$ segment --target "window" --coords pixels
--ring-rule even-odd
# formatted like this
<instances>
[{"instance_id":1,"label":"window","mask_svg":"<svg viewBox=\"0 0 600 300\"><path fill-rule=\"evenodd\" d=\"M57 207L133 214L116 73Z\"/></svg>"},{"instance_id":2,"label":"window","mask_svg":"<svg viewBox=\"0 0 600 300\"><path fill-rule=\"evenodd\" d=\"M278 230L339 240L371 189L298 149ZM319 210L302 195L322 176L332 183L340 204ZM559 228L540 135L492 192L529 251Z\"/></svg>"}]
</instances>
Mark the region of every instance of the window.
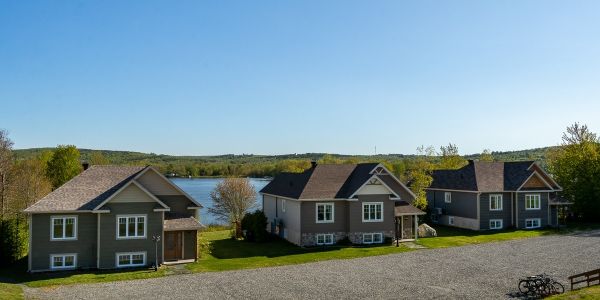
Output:
<instances>
[{"instance_id":1,"label":"window","mask_svg":"<svg viewBox=\"0 0 600 300\"><path fill-rule=\"evenodd\" d=\"M503 208L503 198L502 194L493 194L489 196L490 204L490 211L501 211Z\"/></svg>"},{"instance_id":2,"label":"window","mask_svg":"<svg viewBox=\"0 0 600 300\"><path fill-rule=\"evenodd\" d=\"M287 200L283 199L281 201L281 211L284 212L286 211L286 201Z\"/></svg>"},{"instance_id":3,"label":"window","mask_svg":"<svg viewBox=\"0 0 600 300\"><path fill-rule=\"evenodd\" d=\"M333 223L334 221L334 207L333 203L317 203L316 206L316 223Z\"/></svg>"},{"instance_id":4,"label":"window","mask_svg":"<svg viewBox=\"0 0 600 300\"><path fill-rule=\"evenodd\" d=\"M540 218L535 218L533 219L526 219L525 223L526 227L526 228L530 229L533 228L537 228L541 227L541 222Z\"/></svg>"},{"instance_id":5,"label":"window","mask_svg":"<svg viewBox=\"0 0 600 300\"><path fill-rule=\"evenodd\" d=\"M72 269L76 268L77 259L77 255L75 254L52 254L54 255L50 255L50 269L56 270L57 269Z\"/></svg>"},{"instance_id":6,"label":"window","mask_svg":"<svg viewBox=\"0 0 600 300\"><path fill-rule=\"evenodd\" d=\"M363 244L367 244L382 243L383 241L383 237L382 233L367 233L363 234Z\"/></svg>"},{"instance_id":7,"label":"window","mask_svg":"<svg viewBox=\"0 0 600 300\"><path fill-rule=\"evenodd\" d=\"M317 240L316 244L319 245L331 245L334 243L333 234L317 234Z\"/></svg>"},{"instance_id":8,"label":"window","mask_svg":"<svg viewBox=\"0 0 600 300\"><path fill-rule=\"evenodd\" d=\"M502 229L503 225L503 220L499 219L494 219L490 220L489 228L492 229Z\"/></svg>"},{"instance_id":9,"label":"window","mask_svg":"<svg viewBox=\"0 0 600 300\"><path fill-rule=\"evenodd\" d=\"M451 203L451 192L445 192L444 195L444 199L445 203Z\"/></svg>"},{"instance_id":10,"label":"window","mask_svg":"<svg viewBox=\"0 0 600 300\"><path fill-rule=\"evenodd\" d=\"M382 222L383 220L383 202L365 202L362 204L363 214L363 222Z\"/></svg>"},{"instance_id":11,"label":"window","mask_svg":"<svg viewBox=\"0 0 600 300\"><path fill-rule=\"evenodd\" d=\"M77 237L77 216L52 216L51 219L51 240L75 240Z\"/></svg>"},{"instance_id":12,"label":"window","mask_svg":"<svg viewBox=\"0 0 600 300\"><path fill-rule=\"evenodd\" d=\"M540 208L540 194L526 194L525 197L525 209L528 210L539 210Z\"/></svg>"},{"instance_id":13,"label":"window","mask_svg":"<svg viewBox=\"0 0 600 300\"><path fill-rule=\"evenodd\" d=\"M117 267L127 267L144 266L146 263L146 252L132 252L130 253L117 253L116 256L116 261Z\"/></svg>"},{"instance_id":14,"label":"window","mask_svg":"<svg viewBox=\"0 0 600 300\"><path fill-rule=\"evenodd\" d=\"M449 216L448 219L449 226L450 225L454 225L454 218L453 216Z\"/></svg>"},{"instance_id":15,"label":"window","mask_svg":"<svg viewBox=\"0 0 600 300\"><path fill-rule=\"evenodd\" d=\"M146 215L128 215L126 216L117 216L117 239L125 239L146 238Z\"/></svg>"}]
</instances>

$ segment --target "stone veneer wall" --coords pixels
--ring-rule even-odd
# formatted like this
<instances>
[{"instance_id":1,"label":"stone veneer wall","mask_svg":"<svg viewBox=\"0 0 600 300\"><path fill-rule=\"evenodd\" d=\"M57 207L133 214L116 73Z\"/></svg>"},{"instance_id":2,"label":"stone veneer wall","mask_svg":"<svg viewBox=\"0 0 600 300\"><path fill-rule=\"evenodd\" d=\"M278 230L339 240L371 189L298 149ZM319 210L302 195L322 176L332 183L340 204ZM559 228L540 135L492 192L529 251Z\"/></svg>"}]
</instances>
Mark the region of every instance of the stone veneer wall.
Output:
<instances>
[{"instance_id":1,"label":"stone veneer wall","mask_svg":"<svg viewBox=\"0 0 600 300\"><path fill-rule=\"evenodd\" d=\"M382 232L384 240L388 237L390 238L394 238L394 231L378 231L376 232L353 232L349 233L343 232L334 232L312 233L302 233L301 244L303 246L316 246L316 238L317 234L333 234L335 239L336 243L346 238L347 237L351 243L356 244L362 244L363 233L377 233Z\"/></svg>"}]
</instances>

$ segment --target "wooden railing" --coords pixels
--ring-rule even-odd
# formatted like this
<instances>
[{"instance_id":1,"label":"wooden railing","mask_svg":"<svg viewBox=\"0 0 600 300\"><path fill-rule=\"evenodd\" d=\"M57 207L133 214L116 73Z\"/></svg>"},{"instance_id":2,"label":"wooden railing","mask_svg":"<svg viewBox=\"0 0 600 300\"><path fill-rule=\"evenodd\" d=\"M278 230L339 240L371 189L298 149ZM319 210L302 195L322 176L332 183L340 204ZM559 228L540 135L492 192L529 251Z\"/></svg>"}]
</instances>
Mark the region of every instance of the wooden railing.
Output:
<instances>
[{"instance_id":1,"label":"wooden railing","mask_svg":"<svg viewBox=\"0 0 600 300\"><path fill-rule=\"evenodd\" d=\"M570 281L571 286L571 290L573 290L575 285L586 283L587 288L588 287L594 285L599 285L600 283L600 269L596 269L596 270L586 272L568 277ZM576 288L580 288L584 287L583 285Z\"/></svg>"}]
</instances>

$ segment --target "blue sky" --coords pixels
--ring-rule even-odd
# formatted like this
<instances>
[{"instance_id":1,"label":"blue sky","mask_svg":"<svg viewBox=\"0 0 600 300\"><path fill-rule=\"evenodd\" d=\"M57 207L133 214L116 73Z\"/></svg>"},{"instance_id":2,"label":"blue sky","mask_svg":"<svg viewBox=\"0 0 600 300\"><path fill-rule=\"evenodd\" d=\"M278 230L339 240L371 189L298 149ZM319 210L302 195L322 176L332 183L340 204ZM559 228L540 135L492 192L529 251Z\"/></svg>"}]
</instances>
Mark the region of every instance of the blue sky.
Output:
<instances>
[{"instance_id":1,"label":"blue sky","mask_svg":"<svg viewBox=\"0 0 600 300\"><path fill-rule=\"evenodd\" d=\"M575 121L588 124L593 131L600 132L600 1L46 1L0 1L0 128L8 129L17 149L72 144L82 148L125 150L182 155L203 155L233 153L276 154L314 152L372 154L376 145L378 153L414 153L417 146L456 143L463 154L486 150L515 150L558 144L565 127Z\"/></svg>"}]
</instances>

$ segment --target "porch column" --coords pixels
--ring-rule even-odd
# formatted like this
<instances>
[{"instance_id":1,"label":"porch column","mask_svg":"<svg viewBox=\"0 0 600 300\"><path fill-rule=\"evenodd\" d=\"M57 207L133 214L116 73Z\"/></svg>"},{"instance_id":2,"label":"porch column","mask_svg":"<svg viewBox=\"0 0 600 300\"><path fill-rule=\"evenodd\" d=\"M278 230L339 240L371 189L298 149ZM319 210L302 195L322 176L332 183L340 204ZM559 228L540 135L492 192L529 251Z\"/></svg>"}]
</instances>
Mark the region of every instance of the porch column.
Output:
<instances>
[{"instance_id":1,"label":"porch column","mask_svg":"<svg viewBox=\"0 0 600 300\"><path fill-rule=\"evenodd\" d=\"M417 215L413 215L414 225L415 230L414 232L414 236L415 242L418 238L418 220Z\"/></svg>"}]
</instances>

